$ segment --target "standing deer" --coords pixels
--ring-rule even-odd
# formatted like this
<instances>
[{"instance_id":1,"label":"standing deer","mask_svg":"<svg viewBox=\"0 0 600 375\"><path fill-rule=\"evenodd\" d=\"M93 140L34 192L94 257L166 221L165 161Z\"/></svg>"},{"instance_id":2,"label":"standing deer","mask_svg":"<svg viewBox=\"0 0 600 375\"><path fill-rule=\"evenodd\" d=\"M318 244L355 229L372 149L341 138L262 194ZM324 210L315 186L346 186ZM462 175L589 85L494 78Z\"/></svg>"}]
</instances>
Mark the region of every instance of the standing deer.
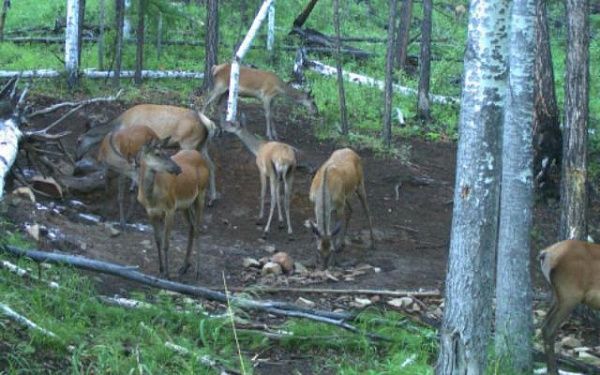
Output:
<instances>
[{"instance_id":1,"label":"standing deer","mask_svg":"<svg viewBox=\"0 0 600 375\"><path fill-rule=\"evenodd\" d=\"M600 245L576 240L566 240L557 243L547 248L540 253L539 257L543 274L551 286L553 294L553 301L550 309L542 325L542 333L549 375L557 375L558 371L555 354L554 344L559 327L579 303L583 303L593 309L600 310Z\"/></svg>"},{"instance_id":2,"label":"standing deer","mask_svg":"<svg viewBox=\"0 0 600 375\"><path fill-rule=\"evenodd\" d=\"M170 138L171 144L178 144L184 150L199 150L207 164L210 172L210 190L209 207L217 198L215 175L215 168L208 152L208 142L216 130L216 125L202 113L191 109L167 105L141 104L130 108L112 121L104 125L95 126L78 138L76 154L78 160L94 146L102 141L108 132L143 125L153 130L160 139Z\"/></svg>"},{"instance_id":3,"label":"standing deer","mask_svg":"<svg viewBox=\"0 0 600 375\"><path fill-rule=\"evenodd\" d=\"M191 251L193 243L199 232L202 219L206 187L208 183L209 171L207 164L198 151L194 150L182 150L171 157L162 149L170 142L168 138L162 141L152 140L143 146L138 157L139 161L138 182L138 200L145 208L153 228L159 259L159 270L162 276L169 277L169 259L168 255L170 236L176 210L181 209L186 211L185 217L189 225L188 243L184 263L179 272L180 276L189 269ZM198 247L197 261L196 278L199 272L200 252ZM163 252L164 254L164 268L163 265Z\"/></svg>"},{"instance_id":4,"label":"standing deer","mask_svg":"<svg viewBox=\"0 0 600 375\"><path fill-rule=\"evenodd\" d=\"M262 101L265 113L266 121L266 135L271 140L277 139L277 133L271 117L271 103L274 97L280 95L284 95L290 98L297 103L304 105L308 110L311 115L317 112L317 108L310 93L306 93L290 86L284 82L274 73L246 67L240 67L239 80L239 96L253 97ZM203 107L202 112L216 99L220 99L228 90L229 86L231 67L229 63L213 66L212 73L214 82L213 86Z\"/></svg>"},{"instance_id":5,"label":"standing deer","mask_svg":"<svg viewBox=\"0 0 600 375\"><path fill-rule=\"evenodd\" d=\"M374 250L374 238L371 217L366 199L362 162L359 156L352 150L347 148L334 151L330 157L319 169L313 179L310 190L310 201L314 204L316 223L310 222L313 231L317 238L317 264L321 267L327 268L333 261L333 254L344 247L344 241L352 213L352 209L348 200L353 192L356 193L368 218L370 234L370 248ZM345 217L342 235L335 241L337 235L341 228L339 221L332 230L332 214L335 210L336 215Z\"/></svg>"},{"instance_id":6,"label":"standing deer","mask_svg":"<svg viewBox=\"0 0 600 375\"><path fill-rule=\"evenodd\" d=\"M264 207L266 192L266 181L268 176L270 183L270 192L271 200L269 216L263 234L263 238L266 238L270 228L275 206L276 204L278 211L279 227L283 229L283 219L281 207L281 185L283 182L284 200L284 208L287 220L288 234L290 241L292 238L292 230L290 216L290 201L295 170L297 165L295 150L292 146L276 141L265 141L258 139L255 135L251 133L243 126L238 123L234 124L225 121L223 126L223 130L234 134L238 137L250 152L256 156L256 164L259 170L261 188L259 221L262 221L264 214Z\"/></svg>"}]
</instances>

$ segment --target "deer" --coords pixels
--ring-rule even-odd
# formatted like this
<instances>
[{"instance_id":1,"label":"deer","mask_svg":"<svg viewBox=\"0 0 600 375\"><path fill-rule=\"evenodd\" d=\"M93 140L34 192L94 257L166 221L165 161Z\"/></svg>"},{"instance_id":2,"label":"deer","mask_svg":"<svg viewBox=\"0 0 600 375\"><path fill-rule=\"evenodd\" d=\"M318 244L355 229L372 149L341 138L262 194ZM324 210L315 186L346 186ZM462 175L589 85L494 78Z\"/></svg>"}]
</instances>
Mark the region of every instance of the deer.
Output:
<instances>
[{"instance_id":1,"label":"deer","mask_svg":"<svg viewBox=\"0 0 600 375\"><path fill-rule=\"evenodd\" d=\"M145 209L151 223L158 252L159 264L159 271L162 276L169 278L169 259L168 254L170 238L170 234L174 221L176 210L184 210L186 219L189 225L187 248L183 265L179 271L180 276L185 274L190 266L190 256L194 241L199 233L202 220L205 195L209 177L209 167L198 150L181 150L174 155L170 157L164 149L171 141L167 138L163 140L153 139L143 145L137 157L136 166L138 173L138 201ZM198 247L196 277L199 277L200 251Z\"/></svg>"},{"instance_id":2,"label":"deer","mask_svg":"<svg viewBox=\"0 0 600 375\"><path fill-rule=\"evenodd\" d=\"M360 156L348 147L333 152L328 160L323 163L312 180L309 197L314 206L316 222L310 221L310 226L317 239L317 266L321 268L328 268L333 262L333 257L336 252L343 249L349 223L352 213L352 209L348 199L355 192L368 219L370 234L370 249L374 249L374 240L372 220L367 202L362 162ZM344 216L345 220L342 235L338 237L341 226L339 220L332 229L332 216L334 211L338 217Z\"/></svg>"},{"instance_id":3,"label":"deer","mask_svg":"<svg viewBox=\"0 0 600 375\"><path fill-rule=\"evenodd\" d=\"M542 273L550 285L553 293L553 300L549 311L542 325L542 334L547 364L547 373L551 375L558 375L558 371L555 354L554 344L558 329L578 304L582 303L596 310L600 310L600 245L578 240L566 240L554 244L542 251L539 256Z\"/></svg>"},{"instance_id":4,"label":"deer","mask_svg":"<svg viewBox=\"0 0 600 375\"><path fill-rule=\"evenodd\" d=\"M240 122L225 122L222 126L223 131L236 135L246 147L256 158L256 164L258 168L261 188L260 197L260 209L258 218L258 222L261 223L264 216L264 210L266 191L266 182L268 177L270 184L270 193L271 199L269 216L266 224L263 230L263 238L266 238L269 232L274 212L275 205L277 204L279 224L280 229L284 227L281 206L281 186L283 183L283 201L287 224L288 239L292 241L292 229L290 215L290 203L295 169L297 168L296 152L295 148L285 143L274 141L265 141L260 139L250 132L245 126L245 121Z\"/></svg>"},{"instance_id":5,"label":"deer","mask_svg":"<svg viewBox=\"0 0 600 375\"><path fill-rule=\"evenodd\" d=\"M79 137L77 141L76 158L80 159L97 144L102 142L106 137L107 133L121 129L143 125L153 130L160 139L170 138L170 145L179 144L180 149L200 151L210 171L210 195L208 205L212 206L217 197L215 177L215 166L208 152L208 143L217 129L216 125L204 114L191 109L167 105L141 104L128 109L115 119L105 124L93 127Z\"/></svg>"},{"instance_id":6,"label":"deer","mask_svg":"<svg viewBox=\"0 0 600 375\"><path fill-rule=\"evenodd\" d=\"M271 113L271 103L274 98L279 95L287 96L297 103L305 106L311 115L317 113L317 108L311 93L306 93L300 90L294 88L284 82L274 73L247 67L240 67L239 78L239 92L240 96L253 97L262 101L266 119L266 135L270 141L278 138L275 126L272 122ZM202 112L205 112L209 105L217 99L220 100L229 89L231 66L229 62L212 67L213 85L202 108Z\"/></svg>"}]
</instances>

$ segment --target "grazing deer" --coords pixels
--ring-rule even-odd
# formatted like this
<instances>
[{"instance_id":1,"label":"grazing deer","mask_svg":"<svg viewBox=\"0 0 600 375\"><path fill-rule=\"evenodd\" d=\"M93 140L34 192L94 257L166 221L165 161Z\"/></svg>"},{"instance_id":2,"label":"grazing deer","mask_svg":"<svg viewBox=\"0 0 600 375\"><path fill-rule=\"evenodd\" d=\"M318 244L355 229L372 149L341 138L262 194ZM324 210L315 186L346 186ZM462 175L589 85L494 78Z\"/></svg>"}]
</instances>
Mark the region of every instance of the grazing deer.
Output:
<instances>
[{"instance_id":1,"label":"grazing deer","mask_svg":"<svg viewBox=\"0 0 600 375\"><path fill-rule=\"evenodd\" d=\"M179 144L182 150L199 150L207 164L210 171L210 192L209 207L217 197L215 175L215 168L208 152L208 142L216 130L216 125L202 113L187 108L165 105L141 104L130 108L115 119L107 124L93 127L78 138L76 154L78 160L94 146L102 141L110 131L143 125L153 130L160 139L170 138L171 144Z\"/></svg>"},{"instance_id":2,"label":"grazing deer","mask_svg":"<svg viewBox=\"0 0 600 375\"><path fill-rule=\"evenodd\" d=\"M264 207L266 191L266 181L268 176L270 183L270 192L271 200L269 216L263 234L263 238L266 238L270 228L275 206L276 204L278 211L279 227L283 229L283 219L281 207L281 185L283 182L284 200L284 208L287 220L288 236L291 241L292 231L290 216L290 203L294 174L297 164L295 150L292 146L276 141L265 141L261 140L247 130L244 126L239 123L233 124L229 122L225 122L222 127L224 131L235 134L256 158L256 164L259 170L261 187L259 221L262 221L264 214Z\"/></svg>"},{"instance_id":3,"label":"grazing deer","mask_svg":"<svg viewBox=\"0 0 600 375\"><path fill-rule=\"evenodd\" d=\"M310 222L312 229L318 240L317 264L321 267L327 268L332 262L334 253L343 248L349 221L353 212L349 202L350 195L355 191L368 218L371 244L369 248L374 249L374 238L371 217L366 199L362 162L359 156L353 150L346 148L334 151L328 160L318 170L312 181L309 197L315 208L316 223ZM341 228L339 221L332 230L332 214L334 210L337 216L346 216L342 234L335 245L335 238Z\"/></svg>"},{"instance_id":4,"label":"grazing deer","mask_svg":"<svg viewBox=\"0 0 600 375\"><path fill-rule=\"evenodd\" d=\"M550 309L542 325L542 333L548 369L547 373L551 375L557 375L558 371L554 349L554 344L557 332L560 326L579 303L583 303L593 309L600 309L600 245L576 240L565 240L557 243L543 250L539 256L542 272L552 287L553 301Z\"/></svg>"},{"instance_id":5,"label":"grazing deer","mask_svg":"<svg viewBox=\"0 0 600 375\"><path fill-rule=\"evenodd\" d=\"M240 67L239 80L239 96L253 97L262 101L265 113L266 121L266 135L271 140L277 139L277 133L271 117L271 103L274 97L280 95L284 95L290 98L296 102L305 106L311 115L317 112L317 108L310 93L306 93L300 90L295 89L284 82L274 73L246 67ZM213 86L203 107L202 112L216 99L220 99L228 90L229 86L231 67L229 63L213 66L212 73L214 82Z\"/></svg>"},{"instance_id":6,"label":"grazing deer","mask_svg":"<svg viewBox=\"0 0 600 375\"><path fill-rule=\"evenodd\" d=\"M108 133L103 139L98 151L97 160L106 166L107 168L116 172L118 176L117 184L118 190L117 200L118 202L121 228L125 226L125 222L124 203L123 205L126 178L130 178L133 182L136 179L137 175L134 165L135 158L141 150L142 146L153 140L159 139L158 135L150 128L146 126L132 126L114 130ZM130 206L134 203L132 199Z\"/></svg>"},{"instance_id":7,"label":"grazing deer","mask_svg":"<svg viewBox=\"0 0 600 375\"><path fill-rule=\"evenodd\" d=\"M181 209L186 211L185 217L190 227L189 230L187 248L184 263L179 272L180 276L189 269L191 251L194 240L199 234L203 213L205 194L209 176L208 165L197 150L182 150L171 157L162 149L170 142L168 138L162 141L154 140L143 146L138 156L139 161L138 182L138 200L145 208L153 227L155 240L158 252L160 274L169 278L169 259L168 254L170 235L176 210ZM200 253L198 248L196 277L198 278ZM163 252L164 254L164 268L163 265Z\"/></svg>"}]
</instances>

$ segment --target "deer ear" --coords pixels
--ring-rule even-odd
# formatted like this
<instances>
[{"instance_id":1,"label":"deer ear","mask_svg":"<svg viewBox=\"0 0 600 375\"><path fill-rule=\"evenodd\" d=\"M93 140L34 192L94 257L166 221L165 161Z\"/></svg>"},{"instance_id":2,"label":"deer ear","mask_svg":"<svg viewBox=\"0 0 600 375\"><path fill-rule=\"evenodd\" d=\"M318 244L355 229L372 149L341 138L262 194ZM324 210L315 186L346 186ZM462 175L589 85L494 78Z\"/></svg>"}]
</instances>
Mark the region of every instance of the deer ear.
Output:
<instances>
[{"instance_id":1,"label":"deer ear","mask_svg":"<svg viewBox=\"0 0 600 375\"><path fill-rule=\"evenodd\" d=\"M341 228L341 221L338 221L335 226L331 234L332 237L337 235L339 232Z\"/></svg>"}]
</instances>

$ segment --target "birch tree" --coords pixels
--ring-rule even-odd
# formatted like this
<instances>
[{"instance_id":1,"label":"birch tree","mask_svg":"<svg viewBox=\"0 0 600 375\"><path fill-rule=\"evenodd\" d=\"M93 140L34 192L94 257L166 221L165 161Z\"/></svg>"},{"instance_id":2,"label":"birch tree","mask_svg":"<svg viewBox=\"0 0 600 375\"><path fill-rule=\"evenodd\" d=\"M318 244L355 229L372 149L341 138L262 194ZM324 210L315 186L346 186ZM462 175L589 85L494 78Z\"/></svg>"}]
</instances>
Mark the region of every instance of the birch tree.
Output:
<instances>
[{"instance_id":1,"label":"birch tree","mask_svg":"<svg viewBox=\"0 0 600 375\"><path fill-rule=\"evenodd\" d=\"M589 93L589 23L587 14L589 7L589 0L566 0L568 31L567 59L565 83L565 121L563 133L563 149L561 191L561 212L560 231L562 239L580 239L585 240L587 236L587 146L587 136Z\"/></svg>"},{"instance_id":2,"label":"birch tree","mask_svg":"<svg viewBox=\"0 0 600 375\"><path fill-rule=\"evenodd\" d=\"M118 87L120 84L120 77L122 58L123 35L124 9L124 0L115 0L115 19L116 33L114 51L114 67L113 86Z\"/></svg>"},{"instance_id":3,"label":"birch tree","mask_svg":"<svg viewBox=\"0 0 600 375\"><path fill-rule=\"evenodd\" d=\"M421 27L420 59L420 73L419 80L418 103L418 109L419 117L427 122L430 118L430 112L429 89L430 84L431 46L432 20L432 0L423 0L423 19Z\"/></svg>"},{"instance_id":4,"label":"birch tree","mask_svg":"<svg viewBox=\"0 0 600 375\"><path fill-rule=\"evenodd\" d=\"M67 74L67 82L69 87L72 88L77 85L79 64L78 57L79 50L78 46L79 34L78 30L79 28L79 0L67 0L67 11L65 35L65 67Z\"/></svg>"},{"instance_id":5,"label":"birch tree","mask_svg":"<svg viewBox=\"0 0 600 375\"><path fill-rule=\"evenodd\" d=\"M384 106L383 129L383 138L387 147L391 147L392 133L392 123L391 119L393 92L393 72L395 52L394 49L394 39L397 5L397 0L390 0L389 3L388 30L388 36L386 58L385 82L384 93Z\"/></svg>"},{"instance_id":6,"label":"birch tree","mask_svg":"<svg viewBox=\"0 0 600 375\"><path fill-rule=\"evenodd\" d=\"M413 0L403 0L401 9L400 14L400 21L397 33L396 42L397 63L397 67L401 70L406 70L406 64L408 45L410 33L410 27L412 19L412 10Z\"/></svg>"},{"instance_id":7,"label":"birch tree","mask_svg":"<svg viewBox=\"0 0 600 375\"><path fill-rule=\"evenodd\" d=\"M459 126L455 191L448 270L446 281L445 309L440 335L440 348L436 371L440 375L477 375L485 373L487 352L492 322L492 309L499 199L500 157L500 141L506 83L507 55L508 0L480 0L471 2L469 17L467 43L464 61L464 75Z\"/></svg>"},{"instance_id":8,"label":"birch tree","mask_svg":"<svg viewBox=\"0 0 600 375\"><path fill-rule=\"evenodd\" d=\"M532 291L530 268L530 253L533 197L532 146L532 137L531 128L533 120L534 99L533 90L536 34L535 29L535 0L513 0L509 44L509 73L503 131L502 152L502 181L498 249L497 259L495 341L496 355L506 361L503 368L508 372L530 374L533 368L532 349L533 328Z\"/></svg>"}]
</instances>

